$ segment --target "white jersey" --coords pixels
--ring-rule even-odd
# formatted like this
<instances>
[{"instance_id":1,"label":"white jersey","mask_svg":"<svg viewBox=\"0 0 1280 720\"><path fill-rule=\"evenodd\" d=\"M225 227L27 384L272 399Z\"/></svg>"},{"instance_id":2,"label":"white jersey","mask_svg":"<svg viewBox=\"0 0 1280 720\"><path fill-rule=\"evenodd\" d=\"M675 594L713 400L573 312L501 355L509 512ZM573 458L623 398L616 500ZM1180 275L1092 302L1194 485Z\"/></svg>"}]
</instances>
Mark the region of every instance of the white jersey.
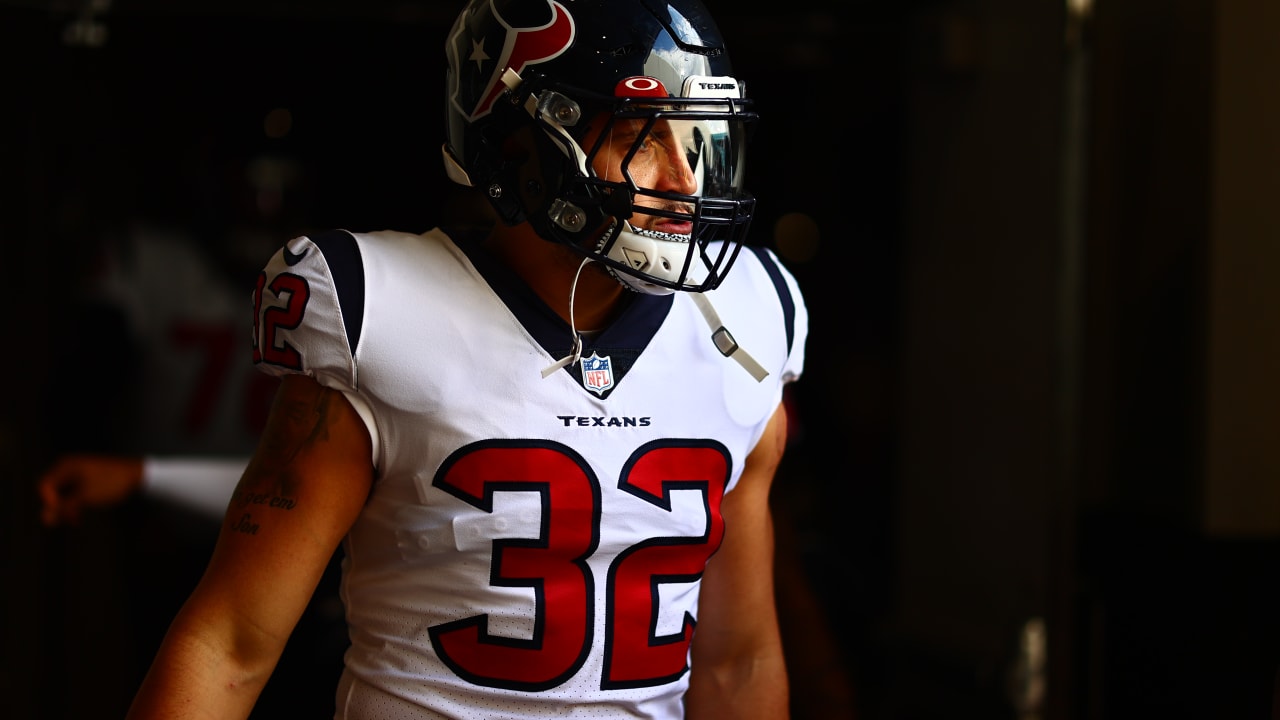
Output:
<instances>
[{"instance_id":1,"label":"white jersey","mask_svg":"<svg viewBox=\"0 0 1280 720\"><path fill-rule=\"evenodd\" d=\"M610 328L585 344L581 360L544 378L542 371L570 352L570 328L509 271L437 230L425 234L332 232L294 239L269 262L257 292L255 360L270 374L301 372L345 393L363 417L374 442L375 488L345 541L343 591L351 637L343 685L366 686L424 709L415 716L499 720L519 718L683 717L682 696L688 685L689 647L698 613L698 580L725 532L719 509L782 396L783 385L801 374L808 317L795 281L769 251L744 249L722 287L707 295L734 336L771 374L761 383L714 347L707 323L687 294L637 295ZM338 717L364 718L338 697Z\"/></svg>"},{"instance_id":2,"label":"white jersey","mask_svg":"<svg viewBox=\"0 0 1280 720\"><path fill-rule=\"evenodd\" d=\"M138 413L129 429L132 449L158 455L176 454L248 456L257 442L276 383L253 369L242 353L250 328L245 295L246 285L234 282L228 274L217 268L190 236L139 226L124 238L123 244L104 258L103 273L96 295L120 309L136 342L139 364Z\"/></svg>"}]
</instances>

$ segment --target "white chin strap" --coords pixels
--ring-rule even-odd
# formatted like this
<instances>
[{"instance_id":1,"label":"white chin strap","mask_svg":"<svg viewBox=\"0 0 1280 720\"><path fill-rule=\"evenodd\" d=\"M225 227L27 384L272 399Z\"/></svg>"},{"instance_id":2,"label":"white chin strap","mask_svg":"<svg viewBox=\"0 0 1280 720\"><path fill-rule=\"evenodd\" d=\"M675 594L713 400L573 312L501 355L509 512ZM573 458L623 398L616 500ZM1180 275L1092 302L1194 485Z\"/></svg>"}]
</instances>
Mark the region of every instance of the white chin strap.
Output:
<instances>
[{"instance_id":1,"label":"white chin strap","mask_svg":"<svg viewBox=\"0 0 1280 720\"><path fill-rule=\"evenodd\" d=\"M732 335L723 324L709 298L703 293L689 293L712 331L711 339L721 354L736 361L758 382L762 382L769 374L754 358L737 344Z\"/></svg>"},{"instance_id":2,"label":"white chin strap","mask_svg":"<svg viewBox=\"0 0 1280 720\"><path fill-rule=\"evenodd\" d=\"M689 241L667 239L636 233L629 222L623 221L623 227L616 241L608 253L608 257L635 269L673 282L678 280L690 249ZM691 292L692 299L713 332L711 338L718 350L725 356L735 360L760 383L769 373L748 353L739 346L722 322L708 297L703 293ZM613 276L626 286L639 292L657 295L671 294L672 289L646 281L624 272L617 272L610 268ZM696 268L690 266L689 277L693 279Z\"/></svg>"}]
</instances>

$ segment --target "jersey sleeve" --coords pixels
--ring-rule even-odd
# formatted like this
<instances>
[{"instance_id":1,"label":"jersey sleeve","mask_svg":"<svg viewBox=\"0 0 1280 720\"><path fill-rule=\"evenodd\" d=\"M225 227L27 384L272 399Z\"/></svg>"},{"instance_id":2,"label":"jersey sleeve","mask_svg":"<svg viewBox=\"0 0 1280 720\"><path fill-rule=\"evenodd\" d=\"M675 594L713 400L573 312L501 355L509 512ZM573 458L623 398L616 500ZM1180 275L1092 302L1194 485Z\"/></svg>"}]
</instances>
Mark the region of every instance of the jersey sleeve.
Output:
<instances>
[{"instance_id":1,"label":"jersey sleeve","mask_svg":"<svg viewBox=\"0 0 1280 720\"><path fill-rule=\"evenodd\" d=\"M365 298L365 270L357 237L347 231L331 230L311 237L303 236L292 239L273 256L259 276L253 294L254 315L252 354L254 366L270 375L306 374L322 385L342 392L363 420L369 432L373 450L371 460L376 467L382 454L379 429L369 403L360 391L356 356L364 320Z\"/></svg>"},{"instance_id":2,"label":"jersey sleeve","mask_svg":"<svg viewBox=\"0 0 1280 720\"><path fill-rule=\"evenodd\" d=\"M323 385L344 391L353 391L359 388L355 358L363 316L364 274L358 245L354 236L344 231L330 231L313 237L301 236L288 242L273 256L259 276L254 292L253 362L262 371L275 376L299 373L313 377Z\"/></svg>"}]
</instances>

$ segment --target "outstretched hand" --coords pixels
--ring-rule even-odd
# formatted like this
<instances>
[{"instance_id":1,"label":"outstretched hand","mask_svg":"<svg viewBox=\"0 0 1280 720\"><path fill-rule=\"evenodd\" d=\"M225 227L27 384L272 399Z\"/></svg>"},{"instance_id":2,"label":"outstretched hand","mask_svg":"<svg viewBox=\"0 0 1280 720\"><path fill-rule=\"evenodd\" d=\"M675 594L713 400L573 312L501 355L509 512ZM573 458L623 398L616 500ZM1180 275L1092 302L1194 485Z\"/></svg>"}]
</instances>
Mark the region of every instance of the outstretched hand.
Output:
<instances>
[{"instance_id":1,"label":"outstretched hand","mask_svg":"<svg viewBox=\"0 0 1280 720\"><path fill-rule=\"evenodd\" d=\"M38 490L41 500L41 521L48 527L78 524L85 509L116 505L140 489L143 477L143 461L141 457L120 457L89 455L68 455L59 459L38 481Z\"/></svg>"}]
</instances>

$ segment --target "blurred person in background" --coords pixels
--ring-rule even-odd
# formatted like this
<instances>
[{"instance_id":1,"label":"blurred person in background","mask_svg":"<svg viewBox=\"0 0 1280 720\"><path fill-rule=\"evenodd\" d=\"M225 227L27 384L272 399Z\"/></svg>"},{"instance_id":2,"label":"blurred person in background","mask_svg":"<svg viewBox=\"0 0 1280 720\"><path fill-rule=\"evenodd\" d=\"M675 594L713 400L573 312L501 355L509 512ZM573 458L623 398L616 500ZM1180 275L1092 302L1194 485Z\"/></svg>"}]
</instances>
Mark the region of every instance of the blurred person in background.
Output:
<instances>
[{"instance_id":1,"label":"blurred person in background","mask_svg":"<svg viewBox=\"0 0 1280 720\"><path fill-rule=\"evenodd\" d=\"M296 159L276 152L240 152L241 147L207 133L197 135L186 151L153 161L134 174L138 187L134 212L103 238L62 337L65 346L54 353L55 375L64 379L52 407L80 407L81 412L55 415L62 450L39 481L42 522L50 528L76 528L88 507L117 506L115 527L123 545L119 557L138 683L175 612L195 584L215 542L222 510L262 430L278 380L256 371L244 351L251 337L250 295L262 261L273 252L281 233L297 226L306 207L304 179ZM288 710L310 715L332 713L332 698L303 690L321 677L337 682L347 633L337 592L338 563L334 557L255 715L270 718Z\"/></svg>"}]
</instances>

